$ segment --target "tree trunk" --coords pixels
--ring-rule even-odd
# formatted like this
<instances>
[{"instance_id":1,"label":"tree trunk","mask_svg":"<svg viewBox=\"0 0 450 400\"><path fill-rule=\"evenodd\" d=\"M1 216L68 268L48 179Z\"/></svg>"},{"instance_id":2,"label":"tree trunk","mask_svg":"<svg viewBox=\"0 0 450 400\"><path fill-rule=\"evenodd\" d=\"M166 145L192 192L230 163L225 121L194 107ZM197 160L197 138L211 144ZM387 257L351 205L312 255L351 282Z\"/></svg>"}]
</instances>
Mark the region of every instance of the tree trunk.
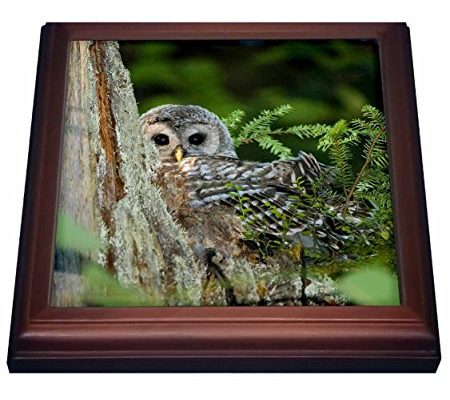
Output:
<instances>
[{"instance_id":1,"label":"tree trunk","mask_svg":"<svg viewBox=\"0 0 450 400\"><path fill-rule=\"evenodd\" d=\"M126 286L136 286L144 290L150 298L163 299L164 305L199 305L201 297L203 268L195 259L184 232L174 223L157 189L149 182L158 163L158 156L151 142L145 141L140 133L139 116L128 71L123 65L116 41L72 42L70 59L65 118L59 205L59 214L69 217L73 222L99 237L101 245L99 252L58 250L56 255L53 297L53 304L57 306L73 306L82 304L83 280L80 272L87 259L97 262Z\"/></svg>"}]
</instances>

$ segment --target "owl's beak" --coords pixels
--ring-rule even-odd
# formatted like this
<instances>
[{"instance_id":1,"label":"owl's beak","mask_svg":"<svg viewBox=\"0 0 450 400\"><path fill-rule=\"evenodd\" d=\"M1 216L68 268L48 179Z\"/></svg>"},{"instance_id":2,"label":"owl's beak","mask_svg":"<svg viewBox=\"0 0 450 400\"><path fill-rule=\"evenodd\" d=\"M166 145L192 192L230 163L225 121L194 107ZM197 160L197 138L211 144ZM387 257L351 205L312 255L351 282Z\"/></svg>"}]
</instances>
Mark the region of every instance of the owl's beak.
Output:
<instances>
[{"instance_id":1,"label":"owl's beak","mask_svg":"<svg viewBox=\"0 0 450 400\"><path fill-rule=\"evenodd\" d=\"M175 149L174 154L177 161L178 162L180 162L184 156L185 154L185 152L182 146L181 145L177 145Z\"/></svg>"}]
</instances>

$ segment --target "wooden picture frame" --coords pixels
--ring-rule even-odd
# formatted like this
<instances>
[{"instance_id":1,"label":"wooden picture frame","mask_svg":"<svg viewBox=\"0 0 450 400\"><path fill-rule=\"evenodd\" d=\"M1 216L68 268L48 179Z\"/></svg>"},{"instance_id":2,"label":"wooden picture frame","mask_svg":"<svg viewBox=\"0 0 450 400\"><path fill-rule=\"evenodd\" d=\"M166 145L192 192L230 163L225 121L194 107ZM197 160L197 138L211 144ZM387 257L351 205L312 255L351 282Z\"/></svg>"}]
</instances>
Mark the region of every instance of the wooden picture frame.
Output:
<instances>
[{"instance_id":1,"label":"wooden picture frame","mask_svg":"<svg viewBox=\"0 0 450 400\"><path fill-rule=\"evenodd\" d=\"M421 159L409 33L404 23L346 24L233 24L65 24L51 23L42 28L41 41L17 272L8 360L9 370L15 372L38 371L347 371L435 371L440 361L440 354ZM49 305L55 243L56 215L69 44L74 40L229 39L375 39L379 45L384 107L389 135L390 168L401 302L400 306L304 307L134 307L109 308L54 308Z\"/></svg>"}]
</instances>

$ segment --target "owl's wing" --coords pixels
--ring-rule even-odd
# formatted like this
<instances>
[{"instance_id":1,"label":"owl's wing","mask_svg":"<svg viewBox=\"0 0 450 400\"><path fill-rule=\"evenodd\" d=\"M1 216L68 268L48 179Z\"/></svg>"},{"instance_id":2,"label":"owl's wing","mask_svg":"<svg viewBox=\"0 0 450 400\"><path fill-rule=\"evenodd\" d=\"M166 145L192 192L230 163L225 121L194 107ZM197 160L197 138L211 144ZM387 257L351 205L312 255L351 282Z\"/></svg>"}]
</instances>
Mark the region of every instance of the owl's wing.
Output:
<instances>
[{"instance_id":1,"label":"owl's wing","mask_svg":"<svg viewBox=\"0 0 450 400\"><path fill-rule=\"evenodd\" d=\"M234 207L249 226L259 232L278 237L288 237L312 230L315 237L319 240L327 240L327 246L336 249L342 237L335 233L326 218L314 212L306 202L302 202L302 198L307 195L308 185L313 183L324 171L314 157L305 153L300 153L296 159L267 163L253 162L227 158L209 157L198 158L184 169L187 179L191 206L195 208L219 203ZM302 187L298 186L298 179L302 179Z\"/></svg>"},{"instance_id":2,"label":"owl's wing","mask_svg":"<svg viewBox=\"0 0 450 400\"><path fill-rule=\"evenodd\" d=\"M312 182L318 178L326 167L318 163L314 156L301 151L296 158L288 160L283 160L271 162L260 162L244 161L232 158L222 157L198 157L186 161L183 165L182 169L188 178L200 179L208 182L219 181L262 183L278 183L293 184L297 179L301 178L307 181Z\"/></svg>"},{"instance_id":3,"label":"owl's wing","mask_svg":"<svg viewBox=\"0 0 450 400\"><path fill-rule=\"evenodd\" d=\"M264 198L264 201L272 201L274 205L281 201L285 201L288 196L298 194L298 190L293 190L300 178L305 187L311 184L323 174L323 170L315 158L311 155L301 152L296 159L269 162L265 163L261 162L243 161L237 159L220 157L205 157L188 160L182 167L182 172L186 175L191 201L191 207L201 207L208 204L236 198L236 193L242 196L252 195L253 197Z\"/></svg>"}]
</instances>

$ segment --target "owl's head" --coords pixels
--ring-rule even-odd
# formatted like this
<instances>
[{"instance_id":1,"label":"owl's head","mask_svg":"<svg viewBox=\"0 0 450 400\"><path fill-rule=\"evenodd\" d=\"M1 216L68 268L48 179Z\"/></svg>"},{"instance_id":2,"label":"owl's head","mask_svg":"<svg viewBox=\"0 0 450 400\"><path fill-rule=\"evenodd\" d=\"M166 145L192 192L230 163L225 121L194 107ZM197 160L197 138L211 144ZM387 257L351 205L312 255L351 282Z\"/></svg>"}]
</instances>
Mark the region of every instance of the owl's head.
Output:
<instances>
[{"instance_id":1,"label":"owl's head","mask_svg":"<svg viewBox=\"0 0 450 400\"><path fill-rule=\"evenodd\" d=\"M193 105L163 105L146 111L140 118L142 132L149 140L153 140L159 152L162 161L180 160L181 157L204 156L220 156L237 158L229 131L216 115L204 108Z\"/></svg>"}]
</instances>

